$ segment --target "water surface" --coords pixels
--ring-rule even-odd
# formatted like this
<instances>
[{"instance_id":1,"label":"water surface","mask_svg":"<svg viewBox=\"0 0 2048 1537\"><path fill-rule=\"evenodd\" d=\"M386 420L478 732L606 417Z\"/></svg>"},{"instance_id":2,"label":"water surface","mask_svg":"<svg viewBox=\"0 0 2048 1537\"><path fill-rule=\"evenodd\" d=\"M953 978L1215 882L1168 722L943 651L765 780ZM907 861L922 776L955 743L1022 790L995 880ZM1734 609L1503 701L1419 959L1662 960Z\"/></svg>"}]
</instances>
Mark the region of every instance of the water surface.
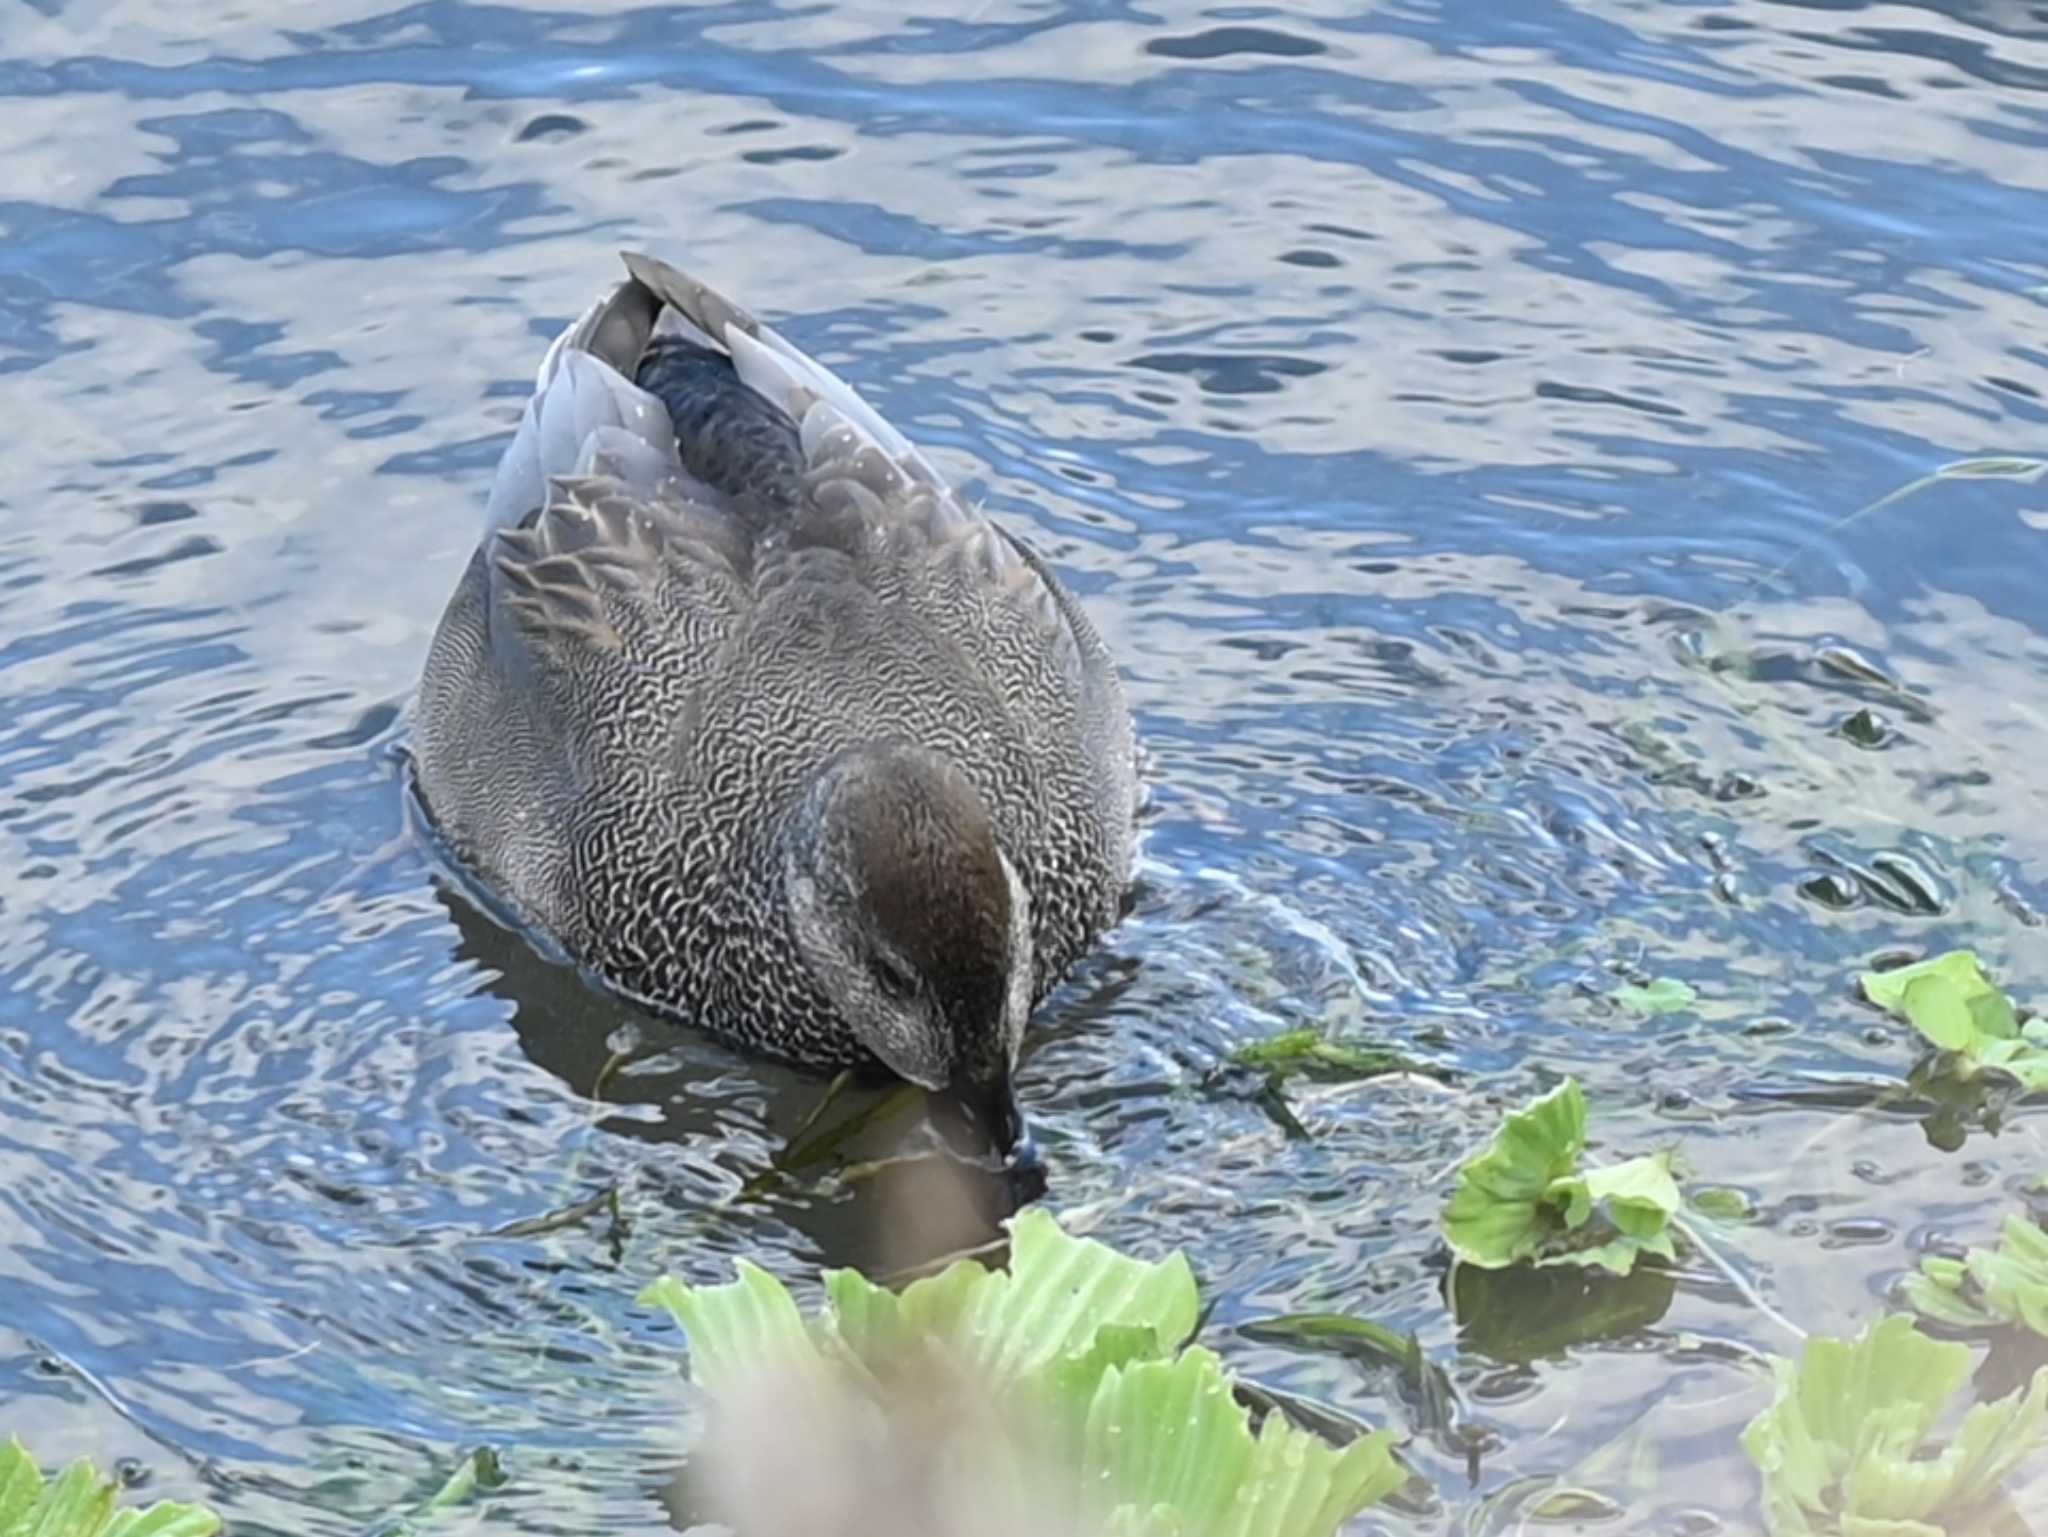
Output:
<instances>
[{"instance_id":1,"label":"water surface","mask_svg":"<svg viewBox=\"0 0 2048 1537\"><path fill-rule=\"evenodd\" d=\"M2048 349L2048 8L2010 3L1136 5L987 0L960 18L857 4L214 6L32 0L0 16L0 417L9 423L0 558L0 1414L45 1456L129 1457L152 1491L214 1500L238 1533L360 1533L430 1489L467 1446L497 1444L514 1477L471 1522L519 1532L662 1531L661 1485L688 1434L675 1333L630 1300L661 1269L713 1280L745 1254L791 1278L888 1257L871 1194L829 1176L743 1199L817 1088L635 1020L486 920L441 880L403 810L403 710L543 342L644 245L726 284L838 370L1070 576L1121 658L1158 783L1136 911L1045 1010L1022 1084L1069 1221L1147 1255L1185 1246L1218 1306L1209 1336L1240 1368L1375 1423L1411 1423L1386 1376L1237 1332L1270 1312L1339 1309L1412 1331L1453 1376L1487 1452L1417 1435L1406 1450L1439 1497L1359 1531L1507 1531L1522 1479L1566 1475L1625 1505L1629 1531L1752 1530L1753 1478L1732 1437L1764 1397L1742 1354L1790 1345L1758 1299L1808 1330L1853 1330L1930 1242L1987 1238L2042 1154L2025 1112L1944 1152L1909 1114L1854 1115L1835 1089L1901 1076L1913 1046L1851 997L1859 964L1967 942L2021 990L2048 984L2045 492L2007 479L1949 480L1855 522L1848 516L1949 461L2043 452ZM1726 1246L1743 1285L1696 1261L1612 1338L1526 1353L1446 1310L1436 1220L1452 1166L1511 1104L1571 1072L1589 1085L1604 1153L1679 1143L1697 1179L1743 1188L1759 1213ZM1225 1061L1234 1046L1300 1025L1398 1048L1448 1073L1302 1090L1289 1127ZM1698 988L1696 1008L1644 1021L1607 995L1657 974ZM630 1222L498 1235L613 1187Z\"/></svg>"}]
</instances>

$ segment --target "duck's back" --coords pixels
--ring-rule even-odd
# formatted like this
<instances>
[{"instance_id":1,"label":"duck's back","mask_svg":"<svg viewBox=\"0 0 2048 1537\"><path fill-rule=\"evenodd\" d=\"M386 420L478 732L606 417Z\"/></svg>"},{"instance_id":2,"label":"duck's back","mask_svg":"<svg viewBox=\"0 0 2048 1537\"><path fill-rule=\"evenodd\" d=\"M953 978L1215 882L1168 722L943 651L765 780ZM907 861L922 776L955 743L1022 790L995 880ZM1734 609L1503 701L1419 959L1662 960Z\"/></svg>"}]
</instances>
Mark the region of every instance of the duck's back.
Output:
<instances>
[{"instance_id":1,"label":"duck's back","mask_svg":"<svg viewBox=\"0 0 2048 1537\"><path fill-rule=\"evenodd\" d=\"M916 742L950 757L980 792L1030 898L1037 996L1113 921L1129 874L1135 782L1130 725L1114 667L1090 622L1039 559L956 497L921 456L838 380L720 296L658 264L629 259L633 276L557 341L493 490L489 528L442 620L422 679L415 736L418 783L429 812L458 855L522 913L622 989L745 1042L816 1062L859 1059L803 982L779 914L767 902L775 832L819 766L846 749L894 739Z\"/></svg>"}]
</instances>

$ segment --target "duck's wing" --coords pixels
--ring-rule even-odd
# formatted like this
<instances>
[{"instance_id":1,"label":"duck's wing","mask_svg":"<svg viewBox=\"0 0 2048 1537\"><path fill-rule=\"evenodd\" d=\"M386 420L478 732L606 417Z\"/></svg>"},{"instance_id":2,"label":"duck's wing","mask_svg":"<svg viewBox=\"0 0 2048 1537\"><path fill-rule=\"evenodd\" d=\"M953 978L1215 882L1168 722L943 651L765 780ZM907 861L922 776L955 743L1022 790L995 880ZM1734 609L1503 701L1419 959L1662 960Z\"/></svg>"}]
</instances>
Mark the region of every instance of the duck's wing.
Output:
<instances>
[{"instance_id":1,"label":"duck's wing","mask_svg":"<svg viewBox=\"0 0 2048 1537\"><path fill-rule=\"evenodd\" d=\"M1116 691L1114 665L1092 624L1038 556L1019 539L964 502L922 452L839 377L719 291L655 258L629 253L623 258L633 279L703 340L727 353L739 380L798 425L803 496L779 530L778 553L803 570L805 551L822 548L846 554L848 572L894 596L910 596L919 619L972 655L993 643L1066 673L1069 688ZM1121 715L1119 695L1107 702Z\"/></svg>"},{"instance_id":2,"label":"duck's wing","mask_svg":"<svg viewBox=\"0 0 2048 1537\"><path fill-rule=\"evenodd\" d=\"M486 506L485 535L520 525L548 500L550 481L563 477L608 476L649 498L663 493L724 509L729 499L684 470L668 410L660 400L634 382L639 362L656 332L681 328L680 317L664 314L660 299L630 277L602 296L552 340L537 370L534 391L525 406L513 440L501 456Z\"/></svg>"},{"instance_id":3,"label":"duck's wing","mask_svg":"<svg viewBox=\"0 0 2048 1537\"><path fill-rule=\"evenodd\" d=\"M571 755L657 753L708 657L750 609L751 538L728 496L688 472L680 458L668 408L632 379L655 334L687 324L631 277L590 306L552 342L537 372L536 387L494 479L477 577L482 658L503 688L526 696L541 734L554 736Z\"/></svg>"},{"instance_id":4,"label":"duck's wing","mask_svg":"<svg viewBox=\"0 0 2048 1537\"><path fill-rule=\"evenodd\" d=\"M566 708L585 716L635 714L658 699L678 702L705 669L706 659L751 609L749 543L730 512L665 496L651 499L627 479L602 474L555 479L542 511L519 526L495 533L488 548L486 623L494 661L505 675L559 687ZM605 710L594 709L588 689L600 683L619 694Z\"/></svg>"}]
</instances>

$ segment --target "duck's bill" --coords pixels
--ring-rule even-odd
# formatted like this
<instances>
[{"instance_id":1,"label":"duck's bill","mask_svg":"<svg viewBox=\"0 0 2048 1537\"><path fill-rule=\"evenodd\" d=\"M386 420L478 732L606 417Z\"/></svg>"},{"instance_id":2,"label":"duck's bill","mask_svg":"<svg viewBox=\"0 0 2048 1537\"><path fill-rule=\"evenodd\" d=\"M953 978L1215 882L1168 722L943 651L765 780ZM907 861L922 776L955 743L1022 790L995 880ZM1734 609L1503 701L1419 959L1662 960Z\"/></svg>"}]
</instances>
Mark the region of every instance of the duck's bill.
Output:
<instances>
[{"instance_id":1,"label":"duck's bill","mask_svg":"<svg viewBox=\"0 0 2048 1537\"><path fill-rule=\"evenodd\" d=\"M943 1141L957 1155L978 1165L1023 1171L1042 1167L1012 1085L1007 1078L995 1084L961 1082L929 1096L930 1116Z\"/></svg>"}]
</instances>

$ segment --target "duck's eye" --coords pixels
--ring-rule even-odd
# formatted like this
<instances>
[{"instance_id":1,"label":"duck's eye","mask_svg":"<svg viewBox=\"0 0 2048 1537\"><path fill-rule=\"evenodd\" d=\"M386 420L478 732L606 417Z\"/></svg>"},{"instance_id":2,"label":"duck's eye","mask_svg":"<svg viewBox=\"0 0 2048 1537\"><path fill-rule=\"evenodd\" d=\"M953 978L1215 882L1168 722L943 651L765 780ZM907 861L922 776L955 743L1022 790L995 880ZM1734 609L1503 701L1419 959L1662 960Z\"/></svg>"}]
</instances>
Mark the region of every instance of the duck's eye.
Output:
<instances>
[{"instance_id":1,"label":"duck's eye","mask_svg":"<svg viewBox=\"0 0 2048 1537\"><path fill-rule=\"evenodd\" d=\"M874 975L884 991L899 999L908 999L914 996L917 990L916 978L906 968L891 958L877 954L872 961Z\"/></svg>"}]
</instances>

